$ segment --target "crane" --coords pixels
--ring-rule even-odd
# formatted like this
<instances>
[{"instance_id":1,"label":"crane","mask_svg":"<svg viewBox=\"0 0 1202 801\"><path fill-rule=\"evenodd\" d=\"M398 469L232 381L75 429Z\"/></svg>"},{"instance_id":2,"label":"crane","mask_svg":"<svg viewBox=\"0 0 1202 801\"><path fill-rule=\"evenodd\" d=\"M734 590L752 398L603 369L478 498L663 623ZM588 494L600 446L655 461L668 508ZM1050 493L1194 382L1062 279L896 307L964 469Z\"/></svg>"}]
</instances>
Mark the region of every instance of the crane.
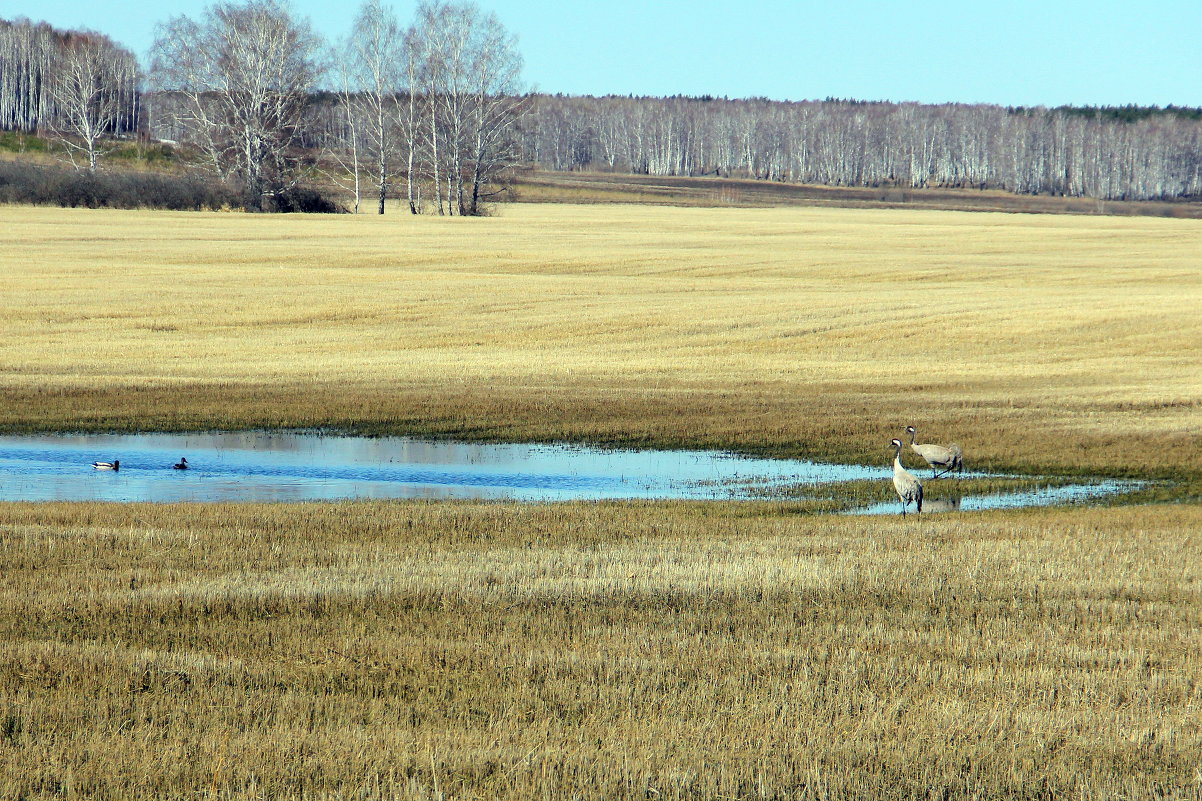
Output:
<instances>
[{"instance_id":1,"label":"crane","mask_svg":"<svg viewBox=\"0 0 1202 801\"><path fill-rule=\"evenodd\" d=\"M895 451L893 463L893 484L902 506L902 516L906 516L906 509L910 502L916 502L917 512L922 513L923 488L921 481L902 466L900 459L900 454L903 443L897 439L892 439L891 444Z\"/></svg>"},{"instance_id":2,"label":"crane","mask_svg":"<svg viewBox=\"0 0 1202 801\"><path fill-rule=\"evenodd\" d=\"M963 468L961 447L954 444L947 446L932 444L915 444L916 428L911 425L904 430L910 435L910 444L911 450L923 458L932 469L932 478L937 478L950 472L955 471L962 474ZM941 467L943 472L937 472Z\"/></svg>"}]
</instances>

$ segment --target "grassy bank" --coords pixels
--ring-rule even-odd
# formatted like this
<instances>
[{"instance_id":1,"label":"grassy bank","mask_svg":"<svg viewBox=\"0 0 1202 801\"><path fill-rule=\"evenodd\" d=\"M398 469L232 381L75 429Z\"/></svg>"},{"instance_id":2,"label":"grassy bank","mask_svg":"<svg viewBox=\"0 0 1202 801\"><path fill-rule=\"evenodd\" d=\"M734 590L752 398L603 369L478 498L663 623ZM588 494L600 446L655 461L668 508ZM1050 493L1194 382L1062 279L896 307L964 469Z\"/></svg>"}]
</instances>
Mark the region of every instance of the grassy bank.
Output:
<instances>
[{"instance_id":1,"label":"grassy bank","mask_svg":"<svg viewBox=\"0 0 1202 801\"><path fill-rule=\"evenodd\" d=\"M619 798L1194 798L1202 736L1196 630L1202 625L1200 507L1143 507L875 520L798 517L787 504L576 504L537 506L415 502L229 506L0 504L0 704L0 794L28 798Z\"/></svg>"},{"instance_id":2,"label":"grassy bank","mask_svg":"<svg viewBox=\"0 0 1202 801\"><path fill-rule=\"evenodd\" d=\"M1188 478L1202 476L1202 358L1201 277L1202 226L1183 220L828 209L683 209L624 206L517 206L484 220L361 215L319 219L220 214L5 208L0 253L4 313L0 320L0 430L239 428L267 426L329 427L366 432L736 448L757 453L877 462L903 426L913 421L924 438L962 443L971 467Z\"/></svg>"}]
</instances>

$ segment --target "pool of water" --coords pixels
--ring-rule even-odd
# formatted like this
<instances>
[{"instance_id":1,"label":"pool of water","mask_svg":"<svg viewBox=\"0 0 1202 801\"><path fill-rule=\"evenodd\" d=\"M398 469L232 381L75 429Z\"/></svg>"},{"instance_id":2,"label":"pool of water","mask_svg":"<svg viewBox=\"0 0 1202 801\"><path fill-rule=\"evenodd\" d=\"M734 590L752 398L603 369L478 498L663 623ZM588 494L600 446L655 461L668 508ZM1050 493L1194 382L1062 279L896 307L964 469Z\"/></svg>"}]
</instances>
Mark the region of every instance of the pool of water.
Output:
<instances>
[{"instance_id":1,"label":"pool of water","mask_svg":"<svg viewBox=\"0 0 1202 801\"><path fill-rule=\"evenodd\" d=\"M1092 503L1108 497L1135 490L1141 486L1138 482L1110 480L1105 480L1094 483L1039 487L1015 492L983 495L948 495L924 500L923 514L951 511L973 511L978 510L1066 505ZM901 506L897 499L890 502L883 502L850 511L849 514L900 514ZM914 508L912 504L908 511L913 514Z\"/></svg>"},{"instance_id":2,"label":"pool of water","mask_svg":"<svg viewBox=\"0 0 1202 801\"><path fill-rule=\"evenodd\" d=\"M0 437L0 500L205 501L286 501L358 498L467 498L539 501L582 499L722 499L748 497L753 490L787 483L862 479L886 475L882 468L743 458L717 452L641 451L550 445L492 445L392 437L374 438L327 436L304 432L241 432L223 433ZM96 471L89 464L94 461L120 461L120 471ZM186 456L190 470L172 470L172 466Z\"/></svg>"},{"instance_id":3,"label":"pool of water","mask_svg":"<svg viewBox=\"0 0 1202 801\"><path fill-rule=\"evenodd\" d=\"M370 438L321 435L310 432L240 432L214 433L111 435L61 435L0 437L0 500L47 501L293 501L362 498L462 498L537 501L624 499L730 499L771 497L776 488L824 482L889 479L890 468L746 458L719 452L613 450L562 445L480 444L395 437ZM961 499L959 509L1063 503L1084 492L1091 498L1118 491L1117 486L1092 485L1076 489L1062 487L1021 495ZM91 462L120 460L119 471L94 471ZM897 511L897 504L883 503L860 512L885 514ZM191 469L172 470L181 457L186 457Z\"/></svg>"}]
</instances>

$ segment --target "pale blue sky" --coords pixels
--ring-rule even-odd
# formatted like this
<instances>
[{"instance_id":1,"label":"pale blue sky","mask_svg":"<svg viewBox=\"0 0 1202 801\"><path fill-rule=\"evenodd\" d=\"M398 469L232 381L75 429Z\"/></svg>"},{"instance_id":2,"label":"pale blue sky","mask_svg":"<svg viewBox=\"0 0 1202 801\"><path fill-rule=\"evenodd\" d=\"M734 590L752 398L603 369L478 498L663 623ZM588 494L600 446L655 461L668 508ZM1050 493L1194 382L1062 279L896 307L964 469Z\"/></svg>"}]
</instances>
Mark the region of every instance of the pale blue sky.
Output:
<instances>
[{"instance_id":1,"label":"pale blue sky","mask_svg":"<svg viewBox=\"0 0 1202 801\"><path fill-rule=\"evenodd\" d=\"M576 94L714 95L799 100L832 97L898 101L992 103L1007 105L1202 105L1202 0L972 0L923 2L919 0L628 0L533 2L526 0L478 0L482 8L496 12L508 29L518 35L528 82L540 91ZM65 27L88 27L106 33L143 57L153 38L155 23L177 14L197 15L208 3L203 0L163 0L153 3L112 0L0 0L0 18L24 16ZM346 33L359 4L293 0L293 8L329 38ZM394 0L398 16L408 24L415 0Z\"/></svg>"}]
</instances>

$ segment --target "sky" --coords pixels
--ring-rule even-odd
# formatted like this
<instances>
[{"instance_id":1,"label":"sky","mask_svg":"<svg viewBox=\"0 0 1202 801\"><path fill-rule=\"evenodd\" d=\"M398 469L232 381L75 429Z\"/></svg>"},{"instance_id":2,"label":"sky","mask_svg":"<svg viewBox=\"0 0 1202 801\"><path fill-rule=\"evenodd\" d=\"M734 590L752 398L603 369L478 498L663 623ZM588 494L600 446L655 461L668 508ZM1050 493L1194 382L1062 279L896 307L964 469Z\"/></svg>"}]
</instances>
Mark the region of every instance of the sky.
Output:
<instances>
[{"instance_id":1,"label":"sky","mask_svg":"<svg viewBox=\"0 0 1202 801\"><path fill-rule=\"evenodd\" d=\"M1202 31L1202 0L932 0L554 0L476 0L481 9L495 12L508 30L517 35L528 85L541 92L598 95L677 95L794 100L840 98L937 103L989 103L1007 106L1116 105L1202 106L1202 74L1198 41ZM155 24L177 15L200 16L208 0L160 0L154 3L113 0L0 0L0 18L26 17L66 28L89 28L106 34L144 58L153 40ZM359 1L292 0L291 7L329 39L344 36L350 29ZM411 20L417 0L394 0L393 7L404 24Z\"/></svg>"}]
</instances>

